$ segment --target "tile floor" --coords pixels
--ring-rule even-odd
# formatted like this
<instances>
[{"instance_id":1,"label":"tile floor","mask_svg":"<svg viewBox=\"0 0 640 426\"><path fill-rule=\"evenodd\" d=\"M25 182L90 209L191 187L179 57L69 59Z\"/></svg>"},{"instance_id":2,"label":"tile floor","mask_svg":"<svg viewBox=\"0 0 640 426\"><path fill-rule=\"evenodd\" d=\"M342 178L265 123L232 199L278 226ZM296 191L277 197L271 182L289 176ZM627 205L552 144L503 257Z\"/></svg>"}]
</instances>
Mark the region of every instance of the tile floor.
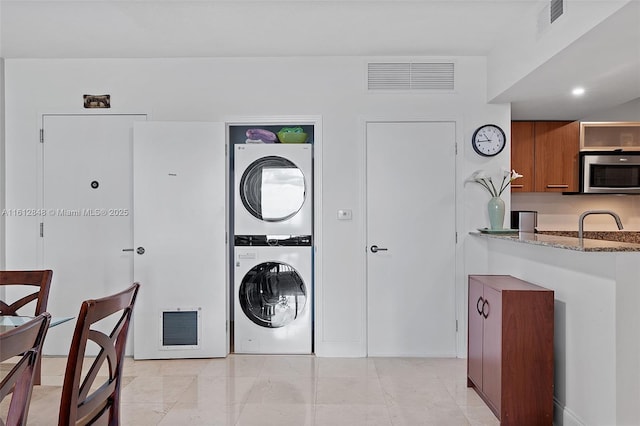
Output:
<instances>
[{"instance_id":1,"label":"tile floor","mask_svg":"<svg viewBox=\"0 0 640 426\"><path fill-rule=\"evenodd\" d=\"M188 425L289 426L344 426L499 425L498 421L474 391L466 387L466 359L396 358L320 358L308 356L231 355L224 359L137 361L126 359L122 395L122 425L138 426L153 425L184 426ZM62 380L66 358L46 357L43 361L42 385L34 388L28 424L35 426L56 425Z\"/></svg>"}]
</instances>

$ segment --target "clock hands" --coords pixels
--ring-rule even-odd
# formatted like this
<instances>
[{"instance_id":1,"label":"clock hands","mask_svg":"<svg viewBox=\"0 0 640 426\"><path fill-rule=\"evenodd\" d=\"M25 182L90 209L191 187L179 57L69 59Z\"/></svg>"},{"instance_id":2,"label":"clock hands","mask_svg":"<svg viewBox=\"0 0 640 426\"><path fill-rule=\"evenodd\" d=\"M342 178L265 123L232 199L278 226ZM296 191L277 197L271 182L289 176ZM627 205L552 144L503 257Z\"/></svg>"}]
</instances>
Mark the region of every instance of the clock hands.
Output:
<instances>
[{"instance_id":1,"label":"clock hands","mask_svg":"<svg viewBox=\"0 0 640 426\"><path fill-rule=\"evenodd\" d=\"M477 142L492 142L492 139L485 133L487 132L483 132L481 133L483 134L478 136L482 136L486 139L482 140L478 139Z\"/></svg>"}]
</instances>

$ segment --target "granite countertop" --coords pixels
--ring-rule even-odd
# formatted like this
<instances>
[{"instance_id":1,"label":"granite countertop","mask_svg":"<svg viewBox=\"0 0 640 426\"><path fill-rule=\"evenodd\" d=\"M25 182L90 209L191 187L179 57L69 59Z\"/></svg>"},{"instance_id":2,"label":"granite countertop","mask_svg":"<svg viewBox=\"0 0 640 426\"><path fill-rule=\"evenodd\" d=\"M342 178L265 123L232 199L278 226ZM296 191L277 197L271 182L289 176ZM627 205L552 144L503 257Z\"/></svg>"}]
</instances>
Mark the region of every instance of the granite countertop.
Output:
<instances>
[{"instance_id":1,"label":"granite countertop","mask_svg":"<svg viewBox=\"0 0 640 426\"><path fill-rule=\"evenodd\" d=\"M583 237L588 239L603 240L631 243L640 244L640 231L621 231L583 231ZM538 231L538 234L561 236L578 238L578 231Z\"/></svg>"},{"instance_id":2,"label":"granite countertop","mask_svg":"<svg viewBox=\"0 0 640 426\"><path fill-rule=\"evenodd\" d=\"M469 232L473 235L478 235L490 238L506 240L528 244L540 245L564 249L589 252L640 252L640 232L585 232L581 242L577 237L577 231L541 231L536 233L491 234L476 232ZM600 238L610 238L607 240Z\"/></svg>"}]
</instances>

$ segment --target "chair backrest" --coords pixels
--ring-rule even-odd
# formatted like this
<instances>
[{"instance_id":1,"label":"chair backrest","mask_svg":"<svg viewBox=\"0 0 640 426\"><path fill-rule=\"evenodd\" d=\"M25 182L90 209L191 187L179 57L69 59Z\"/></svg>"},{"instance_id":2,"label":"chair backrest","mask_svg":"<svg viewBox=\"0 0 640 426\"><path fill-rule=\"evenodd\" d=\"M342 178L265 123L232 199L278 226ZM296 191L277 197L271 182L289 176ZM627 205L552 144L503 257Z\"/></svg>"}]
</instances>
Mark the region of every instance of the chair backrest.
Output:
<instances>
[{"instance_id":1,"label":"chair backrest","mask_svg":"<svg viewBox=\"0 0 640 426\"><path fill-rule=\"evenodd\" d=\"M41 356L42 347L49 325L51 317L45 312L32 320L15 328L0 334L0 363L17 356L17 362L0 382L0 402L11 393L11 398L6 417L6 426L19 426L26 425L31 396L36 374L36 366ZM0 425L5 423L0 418Z\"/></svg>"},{"instance_id":2,"label":"chair backrest","mask_svg":"<svg viewBox=\"0 0 640 426\"><path fill-rule=\"evenodd\" d=\"M99 419L108 419L108 425L115 426L120 425L120 396L122 372L127 336L133 309L140 284L134 283L127 290L103 298L83 301L78 317L67 362L62 392L59 416L59 426L91 424ZM91 364L89 368L83 369L88 340L94 342L99 348L99 354L94 358L85 358ZM115 325L109 335L95 328L101 326L100 322L106 319L110 322L115 319ZM98 373L104 365L105 377L98 377Z\"/></svg>"},{"instance_id":3,"label":"chair backrest","mask_svg":"<svg viewBox=\"0 0 640 426\"><path fill-rule=\"evenodd\" d=\"M0 271L0 286L37 286L38 290L10 304L0 300L0 315L18 315L17 311L24 306L36 299L36 305L34 313L22 313L22 315L32 315L36 316L47 311L47 306L51 281L53 272L50 270L33 270L29 271Z\"/></svg>"}]
</instances>

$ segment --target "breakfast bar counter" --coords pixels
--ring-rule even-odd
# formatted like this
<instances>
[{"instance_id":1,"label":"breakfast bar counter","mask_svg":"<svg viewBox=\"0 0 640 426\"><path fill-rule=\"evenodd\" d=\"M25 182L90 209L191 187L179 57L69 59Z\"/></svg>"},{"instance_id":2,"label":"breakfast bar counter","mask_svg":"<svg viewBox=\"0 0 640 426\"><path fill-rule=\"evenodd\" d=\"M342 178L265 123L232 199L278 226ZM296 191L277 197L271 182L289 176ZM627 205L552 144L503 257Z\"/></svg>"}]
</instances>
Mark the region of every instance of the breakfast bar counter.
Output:
<instances>
[{"instance_id":1,"label":"breakfast bar counter","mask_svg":"<svg viewBox=\"0 0 640 426\"><path fill-rule=\"evenodd\" d=\"M490 238L510 241L527 244L539 245L556 248L587 252L640 252L640 243L626 242L637 240L636 233L601 233L592 235L597 233L586 233L586 237L581 240L571 234L578 234L574 232L575 233L558 231L558 232L527 233L523 232L519 233L493 233L470 232L470 234ZM614 241L600 238L615 238L616 234L620 235L619 239L626 241ZM588 238L593 235L599 239Z\"/></svg>"},{"instance_id":2,"label":"breakfast bar counter","mask_svg":"<svg viewBox=\"0 0 640 426\"><path fill-rule=\"evenodd\" d=\"M589 425L640 425L640 420L640 351L640 308L640 244L584 238L580 240L572 236L536 233L494 234L471 232L464 240L465 262L465 275L510 275L554 291L554 375L554 423L568 426Z\"/></svg>"}]
</instances>

